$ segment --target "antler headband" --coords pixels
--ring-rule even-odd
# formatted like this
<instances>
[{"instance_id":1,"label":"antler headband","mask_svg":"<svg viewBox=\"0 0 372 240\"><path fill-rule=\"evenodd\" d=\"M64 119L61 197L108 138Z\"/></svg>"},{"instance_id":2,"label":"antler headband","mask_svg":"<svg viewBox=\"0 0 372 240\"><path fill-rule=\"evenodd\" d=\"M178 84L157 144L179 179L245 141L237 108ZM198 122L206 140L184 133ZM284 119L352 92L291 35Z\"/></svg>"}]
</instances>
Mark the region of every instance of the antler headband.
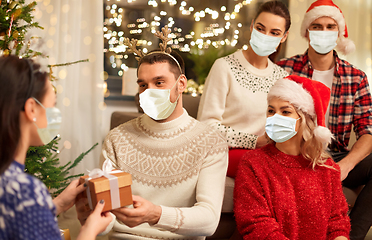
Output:
<instances>
[{"instance_id":1,"label":"antler headband","mask_svg":"<svg viewBox=\"0 0 372 240\"><path fill-rule=\"evenodd\" d=\"M145 54L141 49L137 49L137 39L133 39L129 40L129 38L124 38L124 45L128 46L128 51L137 55L135 58L139 62L144 56L153 54L158 53L164 54L172 58L179 68L179 69L182 74L182 69L179 63L175 57L170 54L172 50L170 47L167 47L168 42L172 40L170 37L168 37L172 30L167 27L169 26L166 26L162 28L162 32L158 31L154 34L157 37L161 40L162 40L162 43L159 43L160 51L153 51L148 54Z\"/></svg>"}]
</instances>

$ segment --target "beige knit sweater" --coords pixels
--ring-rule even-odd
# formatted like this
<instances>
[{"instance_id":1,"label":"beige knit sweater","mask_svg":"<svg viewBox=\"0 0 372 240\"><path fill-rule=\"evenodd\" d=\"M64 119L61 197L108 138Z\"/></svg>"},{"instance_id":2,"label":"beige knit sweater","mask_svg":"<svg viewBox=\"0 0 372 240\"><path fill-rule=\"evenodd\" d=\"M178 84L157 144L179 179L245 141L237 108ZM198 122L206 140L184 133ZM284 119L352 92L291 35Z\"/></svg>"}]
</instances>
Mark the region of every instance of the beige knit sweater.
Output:
<instances>
[{"instance_id":1,"label":"beige knit sweater","mask_svg":"<svg viewBox=\"0 0 372 240\"><path fill-rule=\"evenodd\" d=\"M147 116L143 115L110 131L104 142L103 149L116 167L131 174L133 179L132 190L134 195L138 195L162 207L162 214L158 224L151 226L145 223L132 229L116 221L111 239L203 239L208 235L213 234L218 224L223 199L225 178L227 166L227 147L226 140L216 131L192 118L184 111L183 115L172 121L164 123L158 123Z\"/></svg>"}]
</instances>

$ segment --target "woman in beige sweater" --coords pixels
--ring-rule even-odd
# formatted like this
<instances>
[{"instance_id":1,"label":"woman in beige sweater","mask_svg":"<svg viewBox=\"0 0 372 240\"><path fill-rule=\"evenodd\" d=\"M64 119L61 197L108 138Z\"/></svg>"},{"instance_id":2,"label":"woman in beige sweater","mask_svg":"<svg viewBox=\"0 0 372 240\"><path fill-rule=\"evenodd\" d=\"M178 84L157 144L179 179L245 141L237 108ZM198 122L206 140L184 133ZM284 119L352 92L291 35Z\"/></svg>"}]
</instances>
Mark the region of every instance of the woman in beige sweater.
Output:
<instances>
[{"instance_id":1,"label":"woman in beige sweater","mask_svg":"<svg viewBox=\"0 0 372 240\"><path fill-rule=\"evenodd\" d=\"M269 89L277 80L287 76L287 73L273 62L280 49L280 44L286 40L290 23L290 17L288 9L283 3L275 1L270 1L261 5L250 27L251 31L250 47L246 50L239 50L232 54L216 60L209 73L199 107L198 120L204 122L220 131L225 135L230 149L229 154L229 161L228 176L235 177L237 166L241 155L248 149L254 149L266 145L268 141L264 134L265 116L265 112L267 104L267 94Z\"/></svg>"}]
</instances>

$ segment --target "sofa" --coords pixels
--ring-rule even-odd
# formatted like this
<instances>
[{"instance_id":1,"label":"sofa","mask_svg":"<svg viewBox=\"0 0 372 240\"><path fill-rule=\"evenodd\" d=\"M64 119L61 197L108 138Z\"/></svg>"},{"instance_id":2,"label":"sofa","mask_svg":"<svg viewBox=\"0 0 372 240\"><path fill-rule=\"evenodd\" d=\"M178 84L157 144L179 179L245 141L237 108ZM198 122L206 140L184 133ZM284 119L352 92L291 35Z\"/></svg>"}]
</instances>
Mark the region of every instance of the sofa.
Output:
<instances>
[{"instance_id":1,"label":"sofa","mask_svg":"<svg viewBox=\"0 0 372 240\"><path fill-rule=\"evenodd\" d=\"M233 211L233 200L234 178L226 177L225 187L225 191L220 221L219 225L215 233L206 239L240 239L240 237L234 234L236 227ZM135 97L135 101L139 112L113 112L111 116L110 129L113 129L121 124L133 119L143 114L143 112L139 105L138 93ZM200 96L193 97L192 95L188 94L183 94L183 106L192 117L196 118L199 106ZM356 198L362 188L354 189L349 189L344 187L343 190L349 205L350 210L353 206Z\"/></svg>"}]
</instances>

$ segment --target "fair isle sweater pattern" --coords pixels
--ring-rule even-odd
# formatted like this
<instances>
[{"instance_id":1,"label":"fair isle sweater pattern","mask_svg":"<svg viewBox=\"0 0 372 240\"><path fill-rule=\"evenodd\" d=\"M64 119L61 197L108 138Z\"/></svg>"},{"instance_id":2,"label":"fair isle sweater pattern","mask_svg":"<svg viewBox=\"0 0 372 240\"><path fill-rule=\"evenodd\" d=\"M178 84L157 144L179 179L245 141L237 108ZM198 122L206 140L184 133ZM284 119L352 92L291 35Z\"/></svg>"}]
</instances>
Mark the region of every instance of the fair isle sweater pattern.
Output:
<instances>
[{"instance_id":1,"label":"fair isle sweater pattern","mask_svg":"<svg viewBox=\"0 0 372 240\"><path fill-rule=\"evenodd\" d=\"M241 86L250 90L254 93L259 91L263 92L268 93L269 90L277 80L285 77L288 75L286 71L274 63L273 69L273 73L269 76L265 77L259 77L254 75L248 71L241 64L234 54L224 57L234 75L234 77Z\"/></svg>"},{"instance_id":2,"label":"fair isle sweater pattern","mask_svg":"<svg viewBox=\"0 0 372 240\"><path fill-rule=\"evenodd\" d=\"M56 209L51 197L45 185L39 180L24 172L24 165L17 162L14 160L8 168L0 177L0 239L20 239L24 240L33 239L47 240L57 239L61 239L56 217L55 215Z\"/></svg>"},{"instance_id":3,"label":"fair isle sweater pattern","mask_svg":"<svg viewBox=\"0 0 372 240\"><path fill-rule=\"evenodd\" d=\"M178 128L176 131L169 133L156 133L152 131L150 130L152 129L146 128L146 127L142 120L144 118L137 118L136 125L137 128L144 133L149 137L155 139L164 139L162 140L169 139L173 139L188 131L194 126L195 126L195 122L194 121L190 121L186 126L182 128Z\"/></svg>"},{"instance_id":4,"label":"fair isle sweater pattern","mask_svg":"<svg viewBox=\"0 0 372 240\"><path fill-rule=\"evenodd\" d=\"M108 137L106 138L103 150L107 151L107 156L111 159L118 159L114 163L116 167L131 174L133 178L138 182L145 185L157 187L168 187L182 182L198 174L203 164L203 160L208 156L215 155L226 152L227 148L225 139L205 125L191 118L187 125L175 132L162 134L155 133L145 128L141 122L144 115L118 127L110 132ZM156 140L157 145L147 145L144 141L138 140L143 133L142 139L151 138Z\"/></svg>"}]
</instances>

